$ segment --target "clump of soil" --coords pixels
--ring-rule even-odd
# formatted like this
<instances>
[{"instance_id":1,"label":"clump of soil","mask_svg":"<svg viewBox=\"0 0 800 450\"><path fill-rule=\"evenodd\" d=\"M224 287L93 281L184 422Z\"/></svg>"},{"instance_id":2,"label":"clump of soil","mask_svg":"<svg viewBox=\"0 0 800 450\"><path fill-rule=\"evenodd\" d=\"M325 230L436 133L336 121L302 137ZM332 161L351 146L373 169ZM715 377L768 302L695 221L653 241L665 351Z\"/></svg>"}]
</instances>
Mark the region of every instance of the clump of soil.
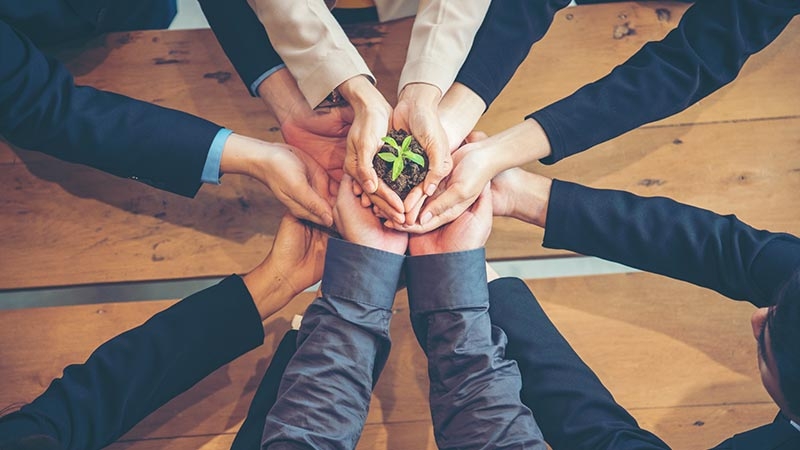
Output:
<instances>
[{"instance_id":1,"label":"clump of soil","mask_svg":"<svg viewBox=\"0 0 800 450\"><path fill-rule=\"evenodd\" d=\"M378 176L394 191L398 194L401 199L405 199L411 189L420 183L424 180L428 170L429 162L426 154L424 150L416 139L412 137L409 149L413 152L422 156L425 162L424 167L410 160L404 160L404 166L403 170L396 180L392 180L392 163L383 160L376 155L373 160L373 165ZM391 130L387 135L391 137L400 145L409 133L402 129L400 130ZM397 155L397 150L385 143L377 153L387 152Z\"/></svg>"}]
</instances>

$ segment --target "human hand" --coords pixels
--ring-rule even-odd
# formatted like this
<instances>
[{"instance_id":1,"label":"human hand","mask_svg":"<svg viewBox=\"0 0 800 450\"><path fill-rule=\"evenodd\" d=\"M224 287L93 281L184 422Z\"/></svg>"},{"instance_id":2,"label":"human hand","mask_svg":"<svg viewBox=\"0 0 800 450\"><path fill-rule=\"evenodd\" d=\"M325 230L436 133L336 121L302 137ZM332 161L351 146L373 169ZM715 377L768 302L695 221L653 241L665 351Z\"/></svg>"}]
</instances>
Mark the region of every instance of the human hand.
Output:
<instances>
[{"instance_id":1,"label":"human hand","mask_svg":"<svg viewBox=\"0 0 800 450\"><path fill-rule=\"evenodd\" d=\"M406 197L404 203L404 209L406 213L405 223L410 225L415 222L425 196L433 195L442 179L449 174L453 167L451 152L452 148L448 145L448 138L438 116L438 110L441 93L437 87L429 84L421 83L412 83L405 86L400 94L393 116L393 128L406 130L415 137L427 154L429 165L427 174L424 181L412 189Z\"/></svg>"},{"instance_id":2,"label":"human hand","mask_svg":"<svg viewBox=\"0 0 800 450\"><path fill-rule=\"evenodd\" d=\"M362 206L358 198L353 191L354 181L349 175L345 174L342 181L333 211L334 219L337 229L345 240L361 245L378 249L397 254L404 254L408 244L408 237L407 233L392 230L383 226L380 219L374 215L370 208Z\"/></svg>"},{"instance_id":3,"label":"human hand","mask_svg":"<svg viewBox=\"0 0 800 450\"><path fill-rule=\"evenodd\" d=\"M284 67L266 79L259 87L260 96L276 115L281 127L281 132L285 142L297 148L328 172L329 176L337 183L341 180L344 164L347 135L354 117L353 109L348 105L312 109L304 98L291 74Z\"/></svg>"},{"instance_id":4,"label":"human hand","mask_svg":"<svg viewBox=\"0 0 800 450\"><path fill-rule=\"evenodd\" d=\"M328 235L316 228L304 224L298 219L288 214L283 217L273 242L272 249L262 263L242 277L263 319L285 306L292 298L318 281L322 276Z\"/></svg>"},{"instance_id":5,"label":"human hand","mask_svg":"<svg viewBox=\"0 0 800 450\"><path fill-rule=\"evenodd\" d=\"M353 108L355 116L347 138L347 149L345 159L345 172L352 177L374 205L401 222L405 221L403 203L399 196L379 179L373 167L373 159L382 145L381 138L387 135L390 122L392 110L383 96L368 79L362 76L357 76L346 81L339 86L340 93Z\"/></svg>"},{"instance_id":6,"label":"human hand","mask_svg":"<svg viewBox=\"0 0 800 450\"><path fill-rule=\"evenodd\" d=\"M476 201L465 211L453 221L435 230L424 234L412 235L409 239L409 251L412 256L431 254L456 252L476 249L484 246L490 234L492 225L492 195L490 186L487 182Z\"/></svg>"},{"instance_id":7,"label":"human hand","mask_svg":"<svg viewBox=\"0 0 800 450\"><path fill-rule=\"evenodd\" d=\"M225 173L234 173L245 174L258 180L267 186L279 201L285 205L293 215L326 226L331 226L333 222L331 206L332 201L330 193L328 174L312 161L303 162L296 154L296 150L289 145L278 143L270 143L232 133L225 142L220 163L220 172Z\"/></svg>"}]
</instances>

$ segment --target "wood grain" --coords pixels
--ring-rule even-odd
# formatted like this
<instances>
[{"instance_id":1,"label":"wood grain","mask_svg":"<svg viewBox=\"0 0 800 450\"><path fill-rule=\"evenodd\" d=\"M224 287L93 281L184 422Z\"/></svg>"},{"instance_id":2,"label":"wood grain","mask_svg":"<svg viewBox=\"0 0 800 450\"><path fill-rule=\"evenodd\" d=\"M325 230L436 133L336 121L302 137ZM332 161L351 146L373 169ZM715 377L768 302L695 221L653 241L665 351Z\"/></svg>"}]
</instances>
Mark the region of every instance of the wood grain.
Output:
<instances>
[{"instance_id":1,"label":"wood grain","mask_svg":"<svg viewBox=\"0 0 800 450\"><path fill-rule=\"evenodd\" d=\"M555 324L615 396L644 425L676 448L707 448L738 431L770 421L777 410L761 385L756 362L756 345L748 322L753 306L726 299L711 291L647 273L534 280L528 282ZM95 347L116 334L138 324L173 302L157 301L31 309L0 312L0 373L5 381L0 388L0 406L32 400L66 364L83 361ZM148 417L125 436L115 448L145 449L152 448L217 448L228 444L245 416L252 395L292 315L304 310L312 296L304 294L265 322L266 344L219 370ZM392 354L375 391L360 448L390 449L433 448L428 411L426 361L412 334L408 319L407 298L404 290L397 298L391 332L393 343Z\"/></svg>"}]
</instances>

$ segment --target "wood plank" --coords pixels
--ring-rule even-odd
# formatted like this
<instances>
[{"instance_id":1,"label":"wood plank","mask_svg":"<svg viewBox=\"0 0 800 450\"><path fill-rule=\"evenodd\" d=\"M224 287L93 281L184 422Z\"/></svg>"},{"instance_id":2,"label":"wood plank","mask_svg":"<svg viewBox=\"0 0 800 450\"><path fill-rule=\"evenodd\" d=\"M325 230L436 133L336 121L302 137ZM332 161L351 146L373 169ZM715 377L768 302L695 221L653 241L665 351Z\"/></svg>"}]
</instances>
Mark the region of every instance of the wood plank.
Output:
<instances>
[{"instance_id":1,"label":"wood plank","mask_svg":"<svg viewBox=\"0 0 800 450\"><path fill-rule=\"evenodd\" d=\"M714 443L751 425L769 421L776 409L761 386L756 364L756 345L750 331L749 316L753 309L749 304L727 300L714 292L654 275L640 273L528 281L532 288L560 330L621 403L649 428L675 443L696 442L698 432ZM0 376L5 382L0 388L0 405L29 401L41 392L65 365L84 360L95 347L114 335L137 324L173 302L167 301L57 307L0 312ZM214 448L217 434L234 434L245 416L252 395L292 314L303 311L312 297L305 293L265 323L266 344L218 371L144 420L124 437L128 440L144 440L121 448L149 448L161 439L185 436L200 440L176 441L174 448L186 448L180 442L195 442ZM414 338L409 324L406 293L402 291L397 300L392 324L393 352L376 389L367 422L378 430L366 448L430 448L430 431L393 431L405 423L428 430L426 361ZM413 437L419 445L401 446ZM692 424L698 420L708 424L707 428Z\"/></svg>"}]
</instances>

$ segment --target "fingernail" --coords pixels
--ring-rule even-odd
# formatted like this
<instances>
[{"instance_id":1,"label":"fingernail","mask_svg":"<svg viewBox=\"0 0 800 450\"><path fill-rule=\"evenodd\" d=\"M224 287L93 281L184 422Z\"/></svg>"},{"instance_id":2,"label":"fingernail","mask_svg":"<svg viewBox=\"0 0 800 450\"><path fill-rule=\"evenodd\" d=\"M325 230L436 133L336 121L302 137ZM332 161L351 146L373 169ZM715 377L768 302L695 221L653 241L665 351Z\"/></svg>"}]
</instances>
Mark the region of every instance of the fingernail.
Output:
<instances>
[{"instance_id":1,"label":"fingernail","mask_svg":"<svg viewBox=\"0 0 800 450\"><path fill-rule=\"evenodd\" d=\"M364 186L364 190L369 193L373 193L375 192L377 188L372 180L369 180L365 182Z\"/></svg>"},{"instance_id":2,"label":"fingernail","mask_svg":"<svg viewBox=\"0 0 800 450\"><path fill-rule=\"evenodd\" d=\"M430 184L429 184L425 192L429 196L433 196L436 190L436 185L432 183Z\"/></svg>"},{"instance_id":3,"label":"fingernail","mask_svg":"<svg viewBox=\"0 0 800 450\"><path fill-rule=\"evenodd\" d=\"M328 226L332 226L333 224L333 219L331 215L327 214L323 215L323 220L327 227Z\"/></svg>"},{"instance_id":4,"label":"fingernail","mask_svg":"<svg viewBox=\"0 0 800 450\"><path fill-rule=\"evenodd\" d=\"M429 222L432 218L433 217L432 213L428 212L426 212L421 216L420 220L420 224L424 225Z\"/></svg>"}]
</instances>

